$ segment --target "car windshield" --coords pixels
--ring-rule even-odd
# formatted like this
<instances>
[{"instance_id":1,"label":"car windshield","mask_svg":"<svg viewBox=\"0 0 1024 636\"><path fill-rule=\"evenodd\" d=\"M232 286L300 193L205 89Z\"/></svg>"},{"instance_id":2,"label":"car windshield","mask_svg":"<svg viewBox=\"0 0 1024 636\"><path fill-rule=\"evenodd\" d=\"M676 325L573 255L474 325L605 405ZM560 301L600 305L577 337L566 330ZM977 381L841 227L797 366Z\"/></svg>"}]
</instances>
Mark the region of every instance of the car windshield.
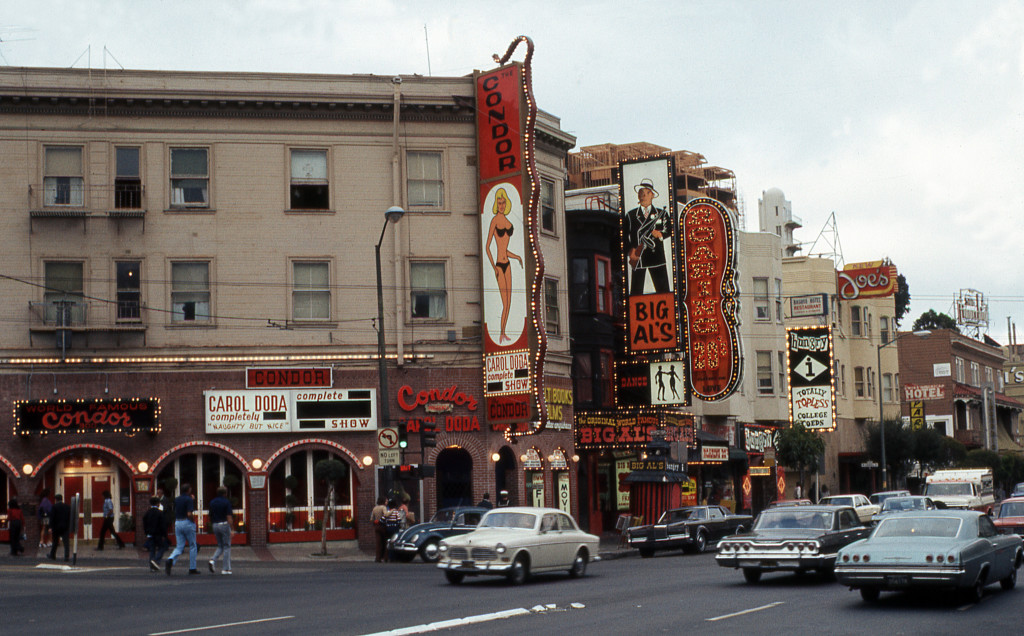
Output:
<instances>
[{"instance_id":1,"label":"car windshield","mask_svg":"<svg viewBox=\"0 0 1024 636\"><path fill-rule=\"evenodd\" d=\"M881 509L888 512L925 509L925 500L917 497L892 497L885 500Z\"/></svg>"},{"instance_id":2,"label":"car windshield","mask_svg":"<svg viewBox=\"0 0 1024 636\"><path fill-rule=\"evenodd\" d=\"M432 522L443 523L450 523L453 519L456 513L456 509L443 509L437 511L431 520Z\"/></svg>"},{"instance_id":3,"label":"car windshield","mask_svg":"<svg viewBox=\"0 0 1024 636\"><path fill-rule=\"evenodd\" d=\"M1004 503L1000 506L998 516L1001 517L1024 517L1024 502L1010 502L1008 503Z\"/></svg>"},{"instance_id":4,"label":"car windshield","mask_svg":"<svg viewBox=\"0 0 1024 636\"><path fill-rule=\"evenodd\" d=\"M664 524L671 523L675 523L698 518L697 511L693 509L681 509L679 510L669 510L664 512L658 522Z\"/></svg>"},{"instance_id":5,"label":"car windshield","mask_svg":"<svg viewBox=\"0 0 1024 636\"><path fill-rule=\"evenodd\" d=\"M536 515L528 513L512 512L490 512L484 517L479 525L480 528L492 527L493 528L510 528L531 529L535 527L536 521Z\"/></svg>"},{"instance_id":6,"label":"car windshield","mask_svg":"<svg viewBox=\"0 0 1024 636\"><path fill-rule=\"evenodd\" d=\"M823 530L831 527L831 513L823 512L802 511L795 509L783 509L781 510L770 510L762 512L755 525L755 530L774 529L819 529Z\"/></svg>"},{"instance_id":7,"label":"car windshield","mask_svg":"<svg viewBox=\"0 0 1024 636\"><path fill-rule=\"evenodd\" d=\"M845 505L854 506L853 497L835 496L824 498L822 501L823 504L832 505Z\"/></svg>"},{"instance_id":8,"label":"car windshield","mask_svg":"<svg viewBox=\"0 0 1024 636\"><path fill-rule=\"evenodd\" d=\"M956 537L959 531L961 523L960 518L952 518L905 516L897 516L883 520L875 531L873 537L944 537L949 538Z\"/></svg>"},{"instance_id":9,"label":"car windshield","mask_svg":"<svg viewBox=\"0 0 1024 636\"><path fill-rule=\"evenodd\" d=\"M971 484L966 482L950 482L948 483L931 483L927 485L926 494L930 496L941 495L965 495L969 496L973 494Z\"/></svg>"}]
</instances>

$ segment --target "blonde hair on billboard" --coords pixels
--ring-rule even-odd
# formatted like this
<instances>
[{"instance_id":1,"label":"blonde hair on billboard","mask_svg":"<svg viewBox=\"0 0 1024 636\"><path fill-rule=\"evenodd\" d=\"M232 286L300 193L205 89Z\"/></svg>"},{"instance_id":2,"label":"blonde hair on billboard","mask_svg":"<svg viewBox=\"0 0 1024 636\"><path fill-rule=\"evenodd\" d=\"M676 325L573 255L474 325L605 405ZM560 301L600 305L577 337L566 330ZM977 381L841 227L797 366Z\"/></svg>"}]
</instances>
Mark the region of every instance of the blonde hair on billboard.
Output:
<instances>
[{"instance_id":1,"label":"blonde hair on billboard","mask_svg":"<svg viewBox=\"0 0 1024 636\"><path fill-rule=\"evenodd\" d=\"M505 190L503 187L496 191L494 203L492 207L492 213L495 214L501 213L507 216L510 213L511 203ZM503 199L506 203L504 213L498 207L498 202Z\"/></svg>"}]
</instances>

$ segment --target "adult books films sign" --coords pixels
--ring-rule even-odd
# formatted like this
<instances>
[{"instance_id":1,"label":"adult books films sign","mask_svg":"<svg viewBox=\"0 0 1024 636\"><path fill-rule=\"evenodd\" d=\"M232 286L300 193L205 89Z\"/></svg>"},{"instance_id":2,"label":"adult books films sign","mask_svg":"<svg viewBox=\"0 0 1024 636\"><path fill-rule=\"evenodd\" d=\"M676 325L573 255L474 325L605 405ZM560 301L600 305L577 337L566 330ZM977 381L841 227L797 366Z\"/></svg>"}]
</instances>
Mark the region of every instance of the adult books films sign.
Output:
<instances>
[{"instance_id":1,"label":"adult books films sign","mask_svg":"<svg viewBox=\"0 0 1024 636\"><path fill-rule=\"evenodd\" d=\"M833 374L833 352L831 328L826 326L787 328L787 363L789 374L789 393L790 423L799 423L809 430L820 431L832 431L835 427L835 390Z\"/></svg>"}]
</instances>

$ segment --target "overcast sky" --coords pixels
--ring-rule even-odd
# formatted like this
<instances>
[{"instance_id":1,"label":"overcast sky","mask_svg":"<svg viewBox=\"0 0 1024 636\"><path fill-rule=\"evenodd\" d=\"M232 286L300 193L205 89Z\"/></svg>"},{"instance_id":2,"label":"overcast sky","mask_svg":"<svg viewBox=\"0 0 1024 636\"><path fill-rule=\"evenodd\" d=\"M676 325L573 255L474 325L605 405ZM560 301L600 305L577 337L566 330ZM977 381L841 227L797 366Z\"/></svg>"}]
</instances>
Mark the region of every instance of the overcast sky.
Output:
<instances>
[{"instance_id":1,"label":"overcast sky","mask_svg":"<svg viewBox=\"0 0 1024 636\"><path fill-rule=\"evenodd\" d=\"M961 288L979 289L990 300L990 335L1005 344L1008 316L1024 330L1024 113L1024 3L1009 1L859 1L679 0L656 2L521 0L517 2L356 0L42 0L6 4L0 16L0 65L180 70L459 75L493 67L492 53L503 53L514 37L524 33L535 41L534 88L540 107L562 118L562 127L578 137L578 146L643 141L703 154L711 164L733 169L746 212L746 229L756 231L758 201L765 189L780 187L804 224L796 237L811 247L834 212L846 263L892 258L909 283L913 302L903 329L928 308L955 315L953 299ZM821 239L812 252L832 251Z\"/></svg>"}]
</instances>

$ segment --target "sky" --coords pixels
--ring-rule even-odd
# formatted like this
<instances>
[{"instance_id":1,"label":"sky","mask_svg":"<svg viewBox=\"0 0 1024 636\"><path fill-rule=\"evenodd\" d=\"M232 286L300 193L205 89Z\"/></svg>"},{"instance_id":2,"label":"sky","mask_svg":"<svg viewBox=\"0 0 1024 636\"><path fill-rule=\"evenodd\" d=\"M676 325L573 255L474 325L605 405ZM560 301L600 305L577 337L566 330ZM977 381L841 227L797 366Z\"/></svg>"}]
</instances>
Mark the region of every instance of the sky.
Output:
<instances>
[{"instance_id":1,"label":"sky","mask_svg":"<svg viewBox=\"0 0 1024 636\"><path fill-rule=\"evenodd\" d=\"M837 243L824 230L833 218L843 259L851 263L891 258L910 285L911 307L902 328L930 309L956 316L954 300L962 288L979 290L989 302L989 336L1006 344L1008 317L1024 331L1024 1L693 0L572 2L567 0L520 0L502 4L472 0L43 0L15 3L9 0L0 15L0 66L452 76L493 68L492 53L503 53L516 36L527 35L534 41L534 93L541 108L561 118L562 128L577 137L577 146L648 141L674 150L691 150L734 172L749 231L756 231L758 200L770 188L781 189L804 225L795 235L811 254L832 253Z\"/></svg>"}]
</instances>

